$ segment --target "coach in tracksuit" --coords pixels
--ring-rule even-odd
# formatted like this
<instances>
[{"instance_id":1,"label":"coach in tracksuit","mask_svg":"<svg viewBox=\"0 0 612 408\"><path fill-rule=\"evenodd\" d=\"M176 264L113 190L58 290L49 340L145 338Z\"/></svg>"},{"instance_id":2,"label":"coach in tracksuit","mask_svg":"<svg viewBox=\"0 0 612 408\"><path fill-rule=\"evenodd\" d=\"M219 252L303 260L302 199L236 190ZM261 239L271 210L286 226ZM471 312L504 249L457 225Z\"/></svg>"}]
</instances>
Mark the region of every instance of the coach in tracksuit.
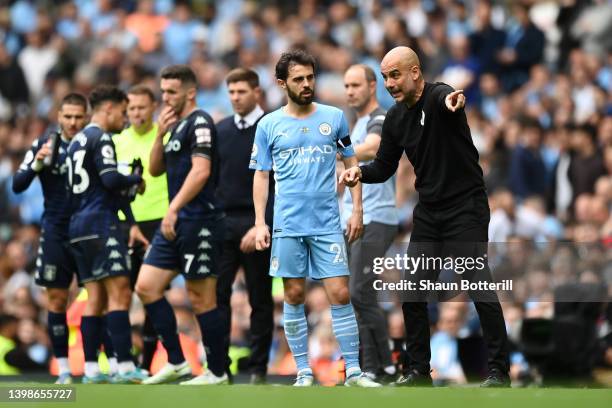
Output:
<instances>
[{"instance_id":1,"label":"coach in tracksuit","mask_svg":"<svg viewBox=\"0 0 612 408\"><path fill-rule=\"evenodd\" d=\"M231 323L231 314L230 301L233 283L238 269L243 267L251 309L249 340L251 351L249 362L249 369L251 373L251 383L258 384L265 383L269 353L273 334L273 302L271 292L271 278L269 274L270 250L262 251L255 251L254 209L252 197L253 181L253 171L249 169L249 165L256 127L264 112L258 104L260 93L258 74L251 70L238 68L231 71L226 78L229 94L235 114L226 118L218 123L218 148L220 160L220 178L216 194L226 213L226 237L224 243L217 286L217 298L218 306L227 320ZM271 226L273 203L268 203L266 218ZM230 344L230 323L226 335L226 354ZM271 184L270 197L273 197L273 182Z\"/></svg>"},{"instance_id":2,"label":"coach in tracksuit","mask_svg":"<svg viewBox=\"0 0 612 408\"><path fill-rule=\"evenodd\" d=\"M461 90L455 91L444 83L425 83L415 51L407 47L395 47L381 61L381 70L386 87L397 103L388 111L383 126L380 146L375 160L370 164L346 170L339 179L350 187L360 180L364 183L380 183L393 176L404 151L414 167L419 201L414 211L414 224L407 256L414 257L424 256L443 259L446 255L480 257L485 256L490 215L482 170L478 163L478 154L473 144L464 109L465 98ZM426 292L417 292L411 293L402 306L406 333L408 367L396 385L431 385L430 368L430 339ZM502 310L495 291L468 291L478 312L488 350L489 376L480 386L493 387L509 386L508 342ZM440 272L434 268L419 268L408 276L416 282L436 281ZM473 267L464 276L468 279L490 280L490 271L485 261L485 267L479 270Z\"/></svg>"}]
</instances>

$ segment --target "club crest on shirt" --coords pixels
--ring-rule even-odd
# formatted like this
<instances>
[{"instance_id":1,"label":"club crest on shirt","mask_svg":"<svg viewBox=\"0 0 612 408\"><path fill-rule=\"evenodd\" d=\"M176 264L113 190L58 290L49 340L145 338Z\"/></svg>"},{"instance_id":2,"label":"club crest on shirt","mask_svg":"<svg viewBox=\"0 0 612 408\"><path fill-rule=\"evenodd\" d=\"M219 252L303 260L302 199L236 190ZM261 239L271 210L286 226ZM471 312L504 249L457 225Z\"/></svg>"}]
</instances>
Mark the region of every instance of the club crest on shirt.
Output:
<instances>
[{"instance_id":1,"label":"club crest on shirt","mask_svg":"<svg viewBox=\"0 0 612 408\"><path fill-rule=\"evenodd\" d=\"M331 125L328 125L330 124L324 122L319 125L319 131L322 135L326 136L330 135L332 130Z\"/></svg>"}]
</instances>

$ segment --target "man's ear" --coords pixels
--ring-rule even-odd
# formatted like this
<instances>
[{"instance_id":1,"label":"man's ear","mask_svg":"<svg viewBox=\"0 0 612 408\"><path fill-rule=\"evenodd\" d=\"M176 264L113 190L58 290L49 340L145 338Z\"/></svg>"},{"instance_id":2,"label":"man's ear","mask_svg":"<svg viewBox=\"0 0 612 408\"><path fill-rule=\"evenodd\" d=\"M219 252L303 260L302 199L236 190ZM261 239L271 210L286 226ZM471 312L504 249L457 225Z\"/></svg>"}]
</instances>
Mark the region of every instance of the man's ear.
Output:
<instances>
[{"instance_id":1,"label":"man's ear","mask_svg":"<svg viewBox=\"0 0 612 408\"><path fill-rule=\"evenodd\" d=\"M188 99L195 99L196 97L197 91L195 86L193 87L189 87L187 90L187 95Z\"/></svg>"},{"instance_id":2,"label":"man's ear","mask_svg":"<svg viewBox=\"0 0 612 408\"><path fill-rule=\"evenodd\" d=\"M277 79L277 84L284 89L286 89L286 82L285 80Z\"/></svg>"}]
</instances>

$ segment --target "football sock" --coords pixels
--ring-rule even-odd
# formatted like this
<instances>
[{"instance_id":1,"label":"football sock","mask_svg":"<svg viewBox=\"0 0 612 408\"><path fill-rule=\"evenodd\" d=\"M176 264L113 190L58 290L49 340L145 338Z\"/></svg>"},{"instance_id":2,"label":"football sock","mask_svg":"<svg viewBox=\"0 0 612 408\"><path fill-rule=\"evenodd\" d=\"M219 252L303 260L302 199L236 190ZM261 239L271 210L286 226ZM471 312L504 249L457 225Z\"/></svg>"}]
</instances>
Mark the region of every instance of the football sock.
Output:
<instances>
[{"instance_id":1,"label":"football sock","mask_svg":"<svg viewBox=\"0 0 612 408\"><path fill-rule=\"evenodd\" d=\"M185 360L180 344L178 333L176 318L171 306L164 296L161 299L152 303L145 305L146 312L150 317L156 332L160 338L162 343L168 354L168 362L175 365L182 364Z\"/></svg>"},{"instance_id":2,"label":"football sock","mask_svg":"<svg viewBox=\"0 0 612 408\"><path fill-rule=\"evenodd\" d=\"M202 339L205 349L207 358L208 368L218 377L223 375L225 371L225 365L226 357L224 354L224 340L225 332L224 327L226 323L218 308L216 308L207 312L196 315L202 335Z\"/></svg>"},{"instance_id":3,"label":"football sock","mask_svg":"<svg viewBox=\"0 0 612 408\"><path fill-rule=\"evenodd\" d=\"M335 335L345 362L345 369L353 374L359 370L359 337L358 328L352 304L351 303L344 305L332 305L331 310L333 331Z\"/></svg>"},{"instance_id":4,"label":"football sock","mask_svg":"<svg viewBox=\"0 0 612 408\"><path fill-rule=\"evenodd\" d=\"M284 302L283 312L284 328L286 338L291 351L295 360L298 372L303 370L310 369L308 358L308 329L304 309L304 304L292 305Z\"/></svg>"}]
</instances>

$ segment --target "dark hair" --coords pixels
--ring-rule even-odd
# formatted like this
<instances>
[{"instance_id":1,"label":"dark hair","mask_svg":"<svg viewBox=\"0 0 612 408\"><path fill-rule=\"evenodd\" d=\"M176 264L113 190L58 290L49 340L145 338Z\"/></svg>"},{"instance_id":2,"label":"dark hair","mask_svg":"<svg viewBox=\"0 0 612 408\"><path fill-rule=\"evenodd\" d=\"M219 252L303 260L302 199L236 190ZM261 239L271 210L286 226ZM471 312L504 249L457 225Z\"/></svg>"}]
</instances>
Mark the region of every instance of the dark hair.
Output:
<instances>
[{"instance_id":1,"label":"dark hair","mask_svg":"<svg viewBox=\"0 0 612 408\"><path fill-rule=\"evenodd\" d=\"M60 102L60 108L66 105L77 105L82 107L87 112L88 106L87 98L83 95L79 93L73 92L69 93L62 98Z\"/></svg>"},{"instance_id":2,"label":"dark hair","mask_svg":"<svg viewBox=\"0 0 612 408\"><path fill-rule=\"evenodd\" d=\"M588 135L593 142L596 142L597 138L597 130L595 126L588 124L580 124L582 125L577 125L574 127L574 131L582 133Z\"/></svg>"},{"instance_id":3,"label":"dark hair","mask_svg":"<svg viewBox=\"0 0 612 408\"><path fill-rule=\"evenodd\" d=\"M226 84L228 85L232 83L243 81L247 82L252 89L259 87L259 79L258 74L254 71L250 69L242 68L237 68L232 70L227 74L226 79Z\"/></svg>"},{"instance_id":4,"label":"dark hair","mask_svg":"<svg viewBox=\"0 0 612 408\"><path fill-rule=\"evenodd\" d=\"M106 102L119 103L127 101L127 96L122 90L115 86L109 85L100 85L95 88L89 95L89 102L91 106L92 110L96 110L102 103Z\"/></svg>"},{"instance_id":5,"label":"dark hair","mask_svg":"<svg viewBox=\"0 0 612 408\"><path fill-rule=\"evenodd\" d=\"M536 129L541 132L542 131L542 127L538 120L528 116L522 116L518 121L520 125L523 129L527 128L532 129Z\"/></svg>"},{"instance_id":6,"label":"dark hair","mask_svg":"<svg viewBox=\"0 0 612 408\"><path fill-rule=\"evenodd\" d=\"M282 80L287 80L289 68L293 65L308 65L312 66L314 72L316 68L316 62L313 56L305 51L297 49L283 53L277 63L275 69L275 74L276 78Z\"/></svg>"},{"instance_id":7,"label":"dark hair","mask_svg":"<svg viewBox=\"0 0 612 408\"><path fill-rule=\"evenodd\" d=\"M19 322L18 318L16 316L9 314L0 314L0 328L4 328L6 326L10 324L15 324Z\"/></svg>"},{"instance_id":8,"label":"dark hair","mask_svg":"<svg viewBox=\"0 0 612 408\"><path fill-rule=\"evenodd\" d=\"M171 65L166 67L162 70L160 75L162 79L176 79L181 81L182 85L192 86L196 86L197 82L195 74L189 66L185 65Z\"/></svg>"},{"instance_id":9,"label":"dark hair","mask_svg":"<svg viewBox=\"0 0 612 408\"><path fill-rule=\"evenodd\" d=\"M156 99L154 93L148 86L144 85L135 85L128 90L127 94L130 95L147 95L153 103L154 101L155 103Z\"/></svg>"}]
</instances>

